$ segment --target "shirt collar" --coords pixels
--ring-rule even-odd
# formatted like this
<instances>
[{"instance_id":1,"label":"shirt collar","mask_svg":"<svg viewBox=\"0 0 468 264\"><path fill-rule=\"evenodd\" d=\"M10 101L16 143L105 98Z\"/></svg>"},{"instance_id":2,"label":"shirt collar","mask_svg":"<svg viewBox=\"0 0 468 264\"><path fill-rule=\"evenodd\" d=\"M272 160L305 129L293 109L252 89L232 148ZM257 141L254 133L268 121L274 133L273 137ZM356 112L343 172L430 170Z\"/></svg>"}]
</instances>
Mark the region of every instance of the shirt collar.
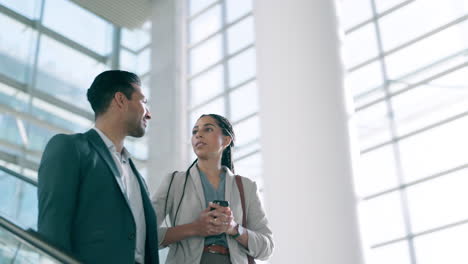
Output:
<instances>
[{"instance_id":1,"label":"shirt collar","mask_svg":"<svg viewBox=\"0 0 468 264\"><path fill-rule=\"evenodd\" d=\"M99 129L97 127L93 127L93 128L99 135L104 142L107 148L112 152L116 152L116 148L112 141ZM131 156L130 154L124 146L121 153L123 158L130 158Z\"/></svg>"}]
</instances>

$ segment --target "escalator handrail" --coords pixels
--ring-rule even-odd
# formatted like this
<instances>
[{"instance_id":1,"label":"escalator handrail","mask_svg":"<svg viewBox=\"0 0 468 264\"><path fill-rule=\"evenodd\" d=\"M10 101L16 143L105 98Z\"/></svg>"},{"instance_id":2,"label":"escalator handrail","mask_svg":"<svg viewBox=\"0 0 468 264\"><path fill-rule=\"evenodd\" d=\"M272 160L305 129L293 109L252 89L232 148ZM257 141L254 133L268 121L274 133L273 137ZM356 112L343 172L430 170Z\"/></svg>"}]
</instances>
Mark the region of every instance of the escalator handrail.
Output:
<instances>
[{"instance_id":1,"label":"escalator handrail","mask_svg":"<svg viewBox=\"0 0 468 264\"><path fill-rule=\"evenodd\" d=\"M15 177L32 185L37 187L37 181L34 180L30 178L20 174L3 166L0 165L0 170L5 172Z\"/></svg>"},{"instance_id":2,"label":"escalator handrail","mask_svg":"<svg viewBox=\"0 0 468 264\"><path fill-rule=\"evenodd\" d=\"M72 264L79 264L82 263L60 250L56 248L45 242L39 238L28 232L19 227L6 219L0 215L0 227L1 227L10 232L22 240L26 243L31 245L36 248L50 256L63 263Z\"/></svg>"}]
</instances>

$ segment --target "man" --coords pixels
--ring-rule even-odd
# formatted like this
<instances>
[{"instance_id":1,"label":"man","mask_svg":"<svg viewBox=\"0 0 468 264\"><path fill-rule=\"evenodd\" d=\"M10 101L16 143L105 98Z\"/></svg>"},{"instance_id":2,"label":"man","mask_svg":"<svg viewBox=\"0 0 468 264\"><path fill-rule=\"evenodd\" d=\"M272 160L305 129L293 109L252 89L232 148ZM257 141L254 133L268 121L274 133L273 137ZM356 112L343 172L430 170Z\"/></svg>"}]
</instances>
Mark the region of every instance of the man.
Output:
<instances>
[{"instance_id":1,"label":"man","mask_svg":"<svg viewBox=\"0 0 468 264\"><path fill-rule=\"evenodd\" d=\"M156 216L150 202L147 189L142 178L136 169L129 154L122 144L126 136L141 137L145 134L147 121L152 117L146 106L146 99L142 92L139 78L133 73L122 71L107 71L98 75L87 92L87 96L95 115L95 127L85 133L69 135L60 134L53 137L47 145L42 158L38 175L38 195L39 205L38 232L48 241L76 257L85 263L120 263L124 264L137 263L146 264L159 263L157 239Z\"/></svg>"}]
</instances>

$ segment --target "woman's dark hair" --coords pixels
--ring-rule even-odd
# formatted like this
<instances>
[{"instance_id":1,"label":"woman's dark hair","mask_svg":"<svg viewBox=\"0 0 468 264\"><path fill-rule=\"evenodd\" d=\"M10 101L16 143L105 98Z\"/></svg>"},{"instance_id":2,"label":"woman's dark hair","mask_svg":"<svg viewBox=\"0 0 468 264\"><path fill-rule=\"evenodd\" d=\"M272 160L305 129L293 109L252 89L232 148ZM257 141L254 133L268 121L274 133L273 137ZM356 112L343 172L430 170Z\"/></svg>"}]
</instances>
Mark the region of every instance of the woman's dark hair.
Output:
<instances>
[{"instance_id":1,"label":"woman's dark hair","mask_svg":"<svg viewBox=\"0 0 468 264\"><path fill-rule=\"evenodd\" d=\"M139 78L136 74L130 72L118 70L111 70L103 72L96 77L90 87L87 91L87 98L91 105L96 117L106 112L116 92L121 92L125 95L127 99L131 100L131 96L135 89L132 85L133 84L141 85L141 82Z\"/></svg>"},{"instance_id":2,"label":"woman's dark hair","mask_svg":"<svg viewBox=\"0 0 468 264\"><path fill-rule=\"evenodd\" d=\"M222 154L221 164L227 167L234 173L234 166L232 156L232 148L234 147L235 137L235 136L232 125L228 119L222 116L215 114L202 114L199 119L206 116L212 117L216 122L218 126L222 129L223 135L231 137L231 142L225 149Z\"/></svg>"}]
</instances>

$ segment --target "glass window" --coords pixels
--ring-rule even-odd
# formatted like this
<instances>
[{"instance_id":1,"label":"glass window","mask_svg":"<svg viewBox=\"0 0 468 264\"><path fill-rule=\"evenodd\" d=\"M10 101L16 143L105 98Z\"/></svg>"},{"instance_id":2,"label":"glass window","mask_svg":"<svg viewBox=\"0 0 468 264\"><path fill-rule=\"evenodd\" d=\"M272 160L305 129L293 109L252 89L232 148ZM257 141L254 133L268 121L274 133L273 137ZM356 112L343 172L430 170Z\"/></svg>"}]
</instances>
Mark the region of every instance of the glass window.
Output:
<instances>
[{"instance_id":1,"label":"glass window","mask_svg":"<svg viewBox=\"0 0 468 264\"><path fill-rule=\"evenodd\" d=\"M449 0L445 1L433 0L426 0L422 1L412 1L404 7L397 10L389 15L382 17L380 21L380 26L382 34L383 46L386 51L394 48L419 36L429 32L434 29L450 22L468 13L468 7L465 0Z\"/></svg>"},{"instance_id":2,"label":"glass window","mask_svg":"<svg viewBox=\"0 0 468 264\"><path fill-rule=\"evenodd\" d=\"M137 68L138 63L137 59L137 55L135 53L128 51L124 49L121 49L120 52L119 61L119 65L120 69L132 72L135 72Z\"/></svg>"},{"instance_id":3,"label":"glass window","mask_svg":"<svg viewBox=\"0 0 468 264\"><path fill-rule=\"evenodd\" d=\"M192 15L193 15L201 11L206 8L210 5L218 1L216 0L188 0L189 4L189 14Z\"/></svg>"},{"instance_id":4,"label":"glass window","mask_svg":"<svg viewBox=\"0 0 468 264\"><path fill-rule=\"evenodd\" d=\"M47 37L43 36L41 40L41 46L38 64L39 69L37 75L37 88L40 90L69 103L92 112L91 108L86 98L86 92L93 80L98 74L107 69L106 66L82 54Z\"/></svg>"},{"instance_id":5,"label":"glass window","mask_svg":"<svg viewBox=\"0 0 468 264\"><path fill-rule=\"evenodd\" d=\"M360 105L367 103L380 98L384 97L384 92L382 87L384 82L380 63L381 62L377 61L350 73L346 77L345 81L346 89L351 90L355 100L355 104Z\"/></svg>"},{"instance_id":6,"label":"glass window","mask_svg":"<svg viewBox=\"0 0 468 264\"><path fill-rule=\"evenodd\" d=\"M254 77L256 74L256 60L255 49L251 48L234 57L228 61L229 75L229 84L230 88L231 88L249 79Z\"/></svg>"},{"instance_id":7,"label":"glass window","mask_svg":"<svg viewBox=\"0 0 468 264\"><path fill-rule=\"evenodd\" d=\"M235 173L244 177L247 177L257 182L258 185L264 181L261 180L262 168L262 158L260 154L261 153L259 153L247 157L240 160L235 161L234 164Z\"/></svg>"},{"instance_id":8,"label":"glass window","mask_svg":"<svg viewBox=\"0 0 468 264\"><path fill-rule=\"evenodd\" d=\"M125 146L131 154L134 157L140 160L147 160L148 158L148 144L147 139L145 136L144 138L136 139L127 139L125 143Z\"/></svg>"},{"instance_id":9,"label":"glass window","mask_svg":"<svg viewBox=\"0 0 468 264\"><path fill-rule=\"evenodd\" d=\"M378 56L377 42L376 38L375 25L374 23L370 23L365 26L345 36L345 46L344 58L346 67L350 68L359 64L367 60Z\"/></svg>"},{"instance_id":10,"label":"glass window","mask_svg":"<svg viewBox=\"0 0 468 264\"><path fill-rule=\"evenodd\" d=\"M388 145L361 155L357 168L358 168L355 178L355 187L359 196L363 197L396 187L398 184L398 178L396 172L396 167L395 158L392 145Z\"/></svg>"},{"instance_id":11,"label":"glass window","mask_svg":"<svg viewBox=\"0 0 468 264\"><path fill-rule=\"evenodd\" d=\"M407 241L400 242L394 243L373 249L370 249L369 252L366 252L366 263L373 264L411 264L409 256L409 247Z\"/></svg>"},{"instance_id":12,"label":"glass window","mask_svg":"<svg viewBox=\"0 0 468 264\"><path fill-rule=\"evenodd\" d=\"M148 48L139 53L137 57L137 65L136 72L138 75L142 75L147 73L150 71L151 67L151 50L152 49Z\"/></svg>"},{"instance_id":13,"label":"glass window","mask_svg":"<svg viewBox=\"0 0 468 264\"><path fill-rule=\"evenodd\" d=\"M189 127L190 129L190 138L191 136L191 130L194 125L198 119L202 114L216 114L220 115L225 116L225 105L224 98L219 98L193 111L192 110Z\"/></svg>"},{"instance_id":14,"label":"glass window","mask_svg":"<svg viewBox=\"0 0 468 264\"><path fill-rule=\"evenodd\" d=\"M227 29L228 49L228 54L232 54L249 45L254 43L254 25L253 18L254 17L250 16L246 18Z\"/></svg>"},{"instance_id":15,"label":"glass window","mask_svg":"<svg viewBox=\"0 0 468 264\"><path fill-rule=\"evenodd\" d=\"M391 8L395 7L395 6L404 2L408 2L410 3L414 1L412 0L375 0L377 12L380 13L381 13Z\"/></svg>"},{"instance_id":16,"label":"glass window","mask_svg":"<svg viewBox=\"0 0 468 264\"><path fill-rule=\"evenodd\" d=\"M468 99L468 72L468 68L463 68L459 70L415 88L392 98L392 102L394 109L394 116L396 121L398 134L402 135L421 128L435 123L467 111Z\"/></svg>"},{"instance_id":17,"label":"glass window","mask_svg":"<svg viewBox=\"0 0 468 264\"><path fill-rule=\"evenodd\" d=\"M75 132L81 132L88 129L92 127L92 121L80 116L76 115L65 110L55 106L36 98L33 98L32 103L33 107L31 112L37 119L45 121L53 124L65 129Z\"/></svg>"},{"instance_id":18,"label":"glass window","mask_svg":"<svg viewBox=\"0 0 468 264\"><path fill-rule=\"evenodd\" d=\"M29 122L25 122L27 131L28 143L28 149L38 151L43 151L47 143L52 137L54 135L58 133L49 130L45 128Z\"/></svg>"},{"instance_id":19,"label":"glass window","mask_svg":"<svg viewBox=\"0 0 468 264\"><path fill-rule=\"evenodd\" d=\"M229 96L230 102L230 113L231 121L235 122L236 121L258 111L259 109L259 104L258 91L257 86L255 81L249 83L230 92Z\"/></svg>"},{"instance_id":20,"label":"glass window","mask_svg":"<svg viewBox=\"0 0 468 264\"><path fill-rule=\"evenodd\" d=\"M6 7L11 9L16 12L21 14L31 19L34 19L39 17L40 9L42 0L23 0L19 1L11 0L0 0L0 4ZM1 22L0 25L2 24Z\"/></svg>"},{"instance_id":21,"label":"glass window","mask_svg":"<svg viewBox=\"0 0 468 264\"><path fill-rule=\"evenodd\" d=\"M340 16L342 23L344 29L348 29L372 17L371 1L367 0L343 0L341 5Z\"/></svg>"},{"instance_id":22,"label":"glass window","mask_svg":"<svg viewBox=\"0 0 468 264\"><path fill-rule=\"evenodd\" d=\"M112 27L110 23L90 12L78 6L72 2L63 0L47 0L45 5L43 21L44 25L73 40L103 55L107 55L110 51L112 38Z\"/></svg>"},{"instance_id":23,"label":"glass window","mask_svg":"<svg viewBox=\"0 0 468 264\"><path fill-rule=\"evenodd\" d=\"M363 201L359 204L358 209L360 213L360 219L362 230L363 239L371 245L388 241L398 238L403 237L405 233L404 224L402 216L402 212L400 194L399 192L394 192L369 200Z\"/></svg>"},{"instance_id":24,"label":"glass window","mask_svg":"<svg viewBox=\"0 0 468 264\"><path fill-rule=\"evenodd\" d=\"M468 243L468 225L464 223L464 225L451 228L415 238L414 242L415 246L416 256L418 263L429 264L452 263L468 263L468 252L465 247Z\"/></svg>"},{"instance_id":25,"label":"glass window","mask_svg":"<svg viewBox=\"0 0 468 264\"><path fill-rule=\"evenodd\" d=\"M27 111L28 104L30 96L29 95L9 86L6 85L2 83L0 83L0 105L8 106L9 107L17 111L18 111L22 112Z\"/></svg>"},{"instance_id":26,"label":"glass window","mask_svg":"<svg viewBox=\"0 0 468 264\"><path fill-rule=\"evenodd\" d=\"M417 233L449 224L468 219L468 211L464 210L468 196L468 192L466 192L466 187L468 183L467 168L451 174L442 176L433 180L412 186L407 189L407 194L411 216L412 230Z\"/></svg>"},{"instance_id":27,"label":"glass window","mask_svg":"<svg viewBox=\"0 0 468 264\"><path fill-rule=\"evenodd\" d=\"M136 29L132 29L122 28L122 31L121 44L127 48L128 48L134 51L137 51L150 44L151 40L151 22L149 21L142 26L142 28Z\"/></svg>"},{"instance_id":28,"label":"glass window","mask_svg":"<svg viewBox=\"0 0 468 264\"><path fill-rule=\"evenodd\" d=\"M389 141L391 138L390 123L389 125L388 112L386 102L382 102L367 108L356 113L356 122L358 131L360 146L361 150Z\"/></svg>"},{"instance_id":29,"label":"glass window","mask_svg":"<svg viewBox=\"0 0 468 264\"><path fill-rule=\"evenodd\" d=\"M202 45L198 46L190 51L190 72L192 75L201 71L209 66L214 64L220 61L222 57L222 40L221 35L216 35L216 36L203 43Z\"/></svg>"},{"instance_id":30,"label":"glass window","mask_svg":"<svg viewBox=\"0 0 468 264\"><path fill-rule=\"evenodd\" d=\"M0 112L0 126L2 129L2 133L0 133L0 139L7 142L11 143L15 145L23 145L23 143L17 123L17 121L15 117L8 114L1 114Z\"/></svg>"},{"instance_id":31,"label":"glass window","mask_svg":"<svg viewBox=\"0 0 468 264\"><path fill-rule=\"evenodd\" d=\"M37 35L35 31L25 25L14 20L4 15L0 14L0 29L2 33L0 36L0 73L16 80L24 83L26 82L31 69L33 49L35 45Z\"/></svg>"},{"instance_id":32,"label":"glass window","mask_svg":"<svg viewBox=\"0 0 468 264\"><path fill-rule=\"evenodd\" d=\"M466 164L466 158L468 155L468 137L465 135L468 130L468 117L465 117L443 125L405 139L400 141L401 161L405 177L407 181L413 181L445 171Z\"/></svg>"},{"instance_id":33,"label":"glass window","mask_svg":"<svg viewBox=\"0 0 468 264\"><path fill-rule=\"evenodd\" d=\"M197 105L208 99L212 98L217 95L222 93L224 90L224 77L222 64L214 68L190 81L190 104L192 107Z\"/></svg>"},{"instance_id":34,"label":"glass window","mask_svg":"<svg viewBox=\"0 0 468 264\"><path fill-rule=\"evenodd\" d=\"M245 15L250 12L251 12L252 8L252 0L226 0L225 3L226 3L227 17L227 23L230 23L239 18Z\"/></svg>"},{"instance_id":35,"label":"glass window","mask_svg":"<svg viewBox=\"0 0 468 264\"><path fill-rule=\"evenodd\" d=\"M191 21L190 25L190 43L194 44L206 38L217 31L221 28L221 5L218 4L208 10L199 16L198 16Z\"/></svg>"},{"instance_id":36,"label":"glass window","mask_svg":"<svg viewBox=\"0 0 468 264\"><path fill-rule=\"evenodd\" d=\"M430 65L458 53L465 52L468 46L468 25L468 21L449 28L443 31L414 44L402 50L388 56L386 60L387 64L388 75L391 80L398 80L407 76L415 73L420 70L424 69Z\"/></svg>"},{"instance_id":37,"label":"glass window","mask_svg":"<svg viewBox=\"0 0 468 264\"><path fill-rule=\"evenodd\" d=\"M260 124L259 117L256 115L246 120L234 125L234 131L236 135L236 146L240 149L248 146L249 145L258 141L260 134Z\"/></svg>"}]
</instances>

